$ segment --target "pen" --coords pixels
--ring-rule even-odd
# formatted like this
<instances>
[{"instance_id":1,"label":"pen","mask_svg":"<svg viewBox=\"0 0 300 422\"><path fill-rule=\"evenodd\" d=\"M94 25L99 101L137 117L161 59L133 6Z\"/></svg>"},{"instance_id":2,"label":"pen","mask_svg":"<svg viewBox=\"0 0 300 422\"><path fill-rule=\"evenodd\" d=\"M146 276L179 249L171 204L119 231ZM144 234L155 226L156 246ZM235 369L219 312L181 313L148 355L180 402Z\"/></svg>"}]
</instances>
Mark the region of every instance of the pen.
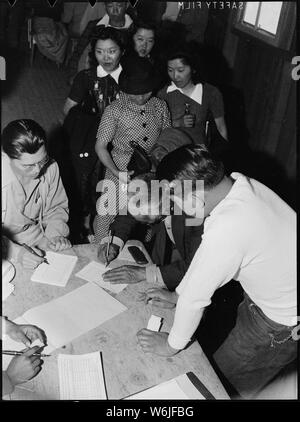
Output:
<instances>
[{"instance_id":1,"label":"pen","mask_svg":"<svg viewBox=\"0 0 300 422\"><path fill-rule=\"evenodd\" d=\"M37 254L32 248L27 245L23 243L22 246L29 252L37 256L41 256ZM49 265L49 263L46 258L43 258L43 262Z\"/></svg>"},{"instance_id":2,"label":"pen","mask_svg":"<svg viewBox=\"0 0 300 422\"><path fill-rule=\"evenodd\" d=\"M108 240L106 252L106 264L105 266L106 268L109 263L108 260L109 250L111 242L111 230L109 230L108 237L109 237Z\"/></svg>"},{"instance_id":3,"label":"pen","mask_svg":"<svg viewBox=\"0 0 300 422\"><path fill-rule=\"evenodd\" d=\"M2 354L7 355L11 355L16 356L23 355L24 352L20 351L4 350L3 349ZM43 354L39 353L35 353L30 356L33 356L48 357L52 355Z\"/></svg>"}]
</instances>

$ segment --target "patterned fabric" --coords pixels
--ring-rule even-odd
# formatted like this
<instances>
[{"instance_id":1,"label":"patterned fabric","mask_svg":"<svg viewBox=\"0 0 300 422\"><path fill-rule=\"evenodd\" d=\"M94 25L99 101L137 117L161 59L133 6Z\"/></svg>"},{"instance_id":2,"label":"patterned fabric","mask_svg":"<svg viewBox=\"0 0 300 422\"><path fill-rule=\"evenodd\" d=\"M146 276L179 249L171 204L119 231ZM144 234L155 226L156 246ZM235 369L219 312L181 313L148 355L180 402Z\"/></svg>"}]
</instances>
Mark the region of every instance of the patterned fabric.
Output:
<instances>
[{"instance_id":1,"label":"patterned fabric","mask_svg":"<svg viewBox=\"0 0 300 422\"><path fill-rule=\"evenodd\" d=\"M147 152L149 152L157 140L161 132L165 128L170 127L170 116L165 102L153 96L143 107L141 107L133 103L128 99L127 95L121 92L120 99L114 102L109 106L105 110L100 123L97 135L97 143L102 143L106 145L112 143L112 147L111 155L115 164L120 171L126 171L130 159L133 151L130 145L130 141L135 141ZM95 240L98 244L103 237L107 235L108 229L110 224L113 220L115 215L98 215L95 220ZM116 187L116 194L117 212L119 204L121 207L125 205L126 195L119 195L120 192L118 180L107 168L104 176L106 180L112 180ZM102 195L98 204L97 211L104 206L104 201L112 200L112 196L115 192L108 192L108 195Z\"/></svg>"}]
</instances>

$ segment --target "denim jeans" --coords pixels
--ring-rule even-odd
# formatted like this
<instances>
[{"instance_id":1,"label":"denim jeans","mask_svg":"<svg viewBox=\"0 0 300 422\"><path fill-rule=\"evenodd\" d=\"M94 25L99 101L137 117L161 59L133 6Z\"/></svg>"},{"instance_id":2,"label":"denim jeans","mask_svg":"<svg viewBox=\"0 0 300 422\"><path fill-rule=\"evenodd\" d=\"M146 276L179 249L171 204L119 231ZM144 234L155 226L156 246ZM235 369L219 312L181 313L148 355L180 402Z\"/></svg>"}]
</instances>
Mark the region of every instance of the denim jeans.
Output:
<instances>
[{"instance_id":1,"label":"denim jeans","mask_svg":"<svg viewBox=\"0 0 300 422\"><path fill-rule=\"evenodd\" d=\"M297 358L297 342L292 335L293 326L286 326L275 322L268 318L256 304L245 294L243 302L239 305L237 319L235 326L226 339L213 356L215 362L225 377L243 398L251 398L260 390L284 367Z\"/></svg>"}]
</instances>

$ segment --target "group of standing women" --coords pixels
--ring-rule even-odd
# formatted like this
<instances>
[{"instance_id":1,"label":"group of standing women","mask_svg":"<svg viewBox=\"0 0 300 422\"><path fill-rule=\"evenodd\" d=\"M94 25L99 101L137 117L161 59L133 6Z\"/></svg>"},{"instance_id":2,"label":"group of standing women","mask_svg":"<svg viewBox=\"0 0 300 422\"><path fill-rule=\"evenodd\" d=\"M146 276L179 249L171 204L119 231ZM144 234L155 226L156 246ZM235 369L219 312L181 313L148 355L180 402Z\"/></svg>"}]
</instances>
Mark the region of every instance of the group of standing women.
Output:
<instances>
[{"instance_id":1,"label":"group of standing women","mask_svg":"<svg viewBox=\"0 0 300 422\"><path fill-rule=\"evenodd\" d=\"M67 140L69 165L72 171L72 181L75 187L73 192L76 202L76 212L79 217L79 225L75 228L80 232L82 241L90 240L99 243L108 233L109 226L115 216L105 211L109 195L115 195L116 211L122 207L122 195L132 174L127 167L137 144L148 155L165 129L172 127L184 129L194 143L206 143L206 122L210 113L222 137L227 141L227 134L222 96L217 88L207 83L200 82L193 56L190 52L188 45L181 45L169 51L164 64L159 62L155 53L156 31L151 23L138 23L130 29L128 46L124 45L124 38L119 30L108 26L95 28L90 43L90 68L81 71L76 75L64 107L65 118L64 129ZM101 180L110 180L117 188L105 193L101 192Z\"/></svg>"}]
</instances>

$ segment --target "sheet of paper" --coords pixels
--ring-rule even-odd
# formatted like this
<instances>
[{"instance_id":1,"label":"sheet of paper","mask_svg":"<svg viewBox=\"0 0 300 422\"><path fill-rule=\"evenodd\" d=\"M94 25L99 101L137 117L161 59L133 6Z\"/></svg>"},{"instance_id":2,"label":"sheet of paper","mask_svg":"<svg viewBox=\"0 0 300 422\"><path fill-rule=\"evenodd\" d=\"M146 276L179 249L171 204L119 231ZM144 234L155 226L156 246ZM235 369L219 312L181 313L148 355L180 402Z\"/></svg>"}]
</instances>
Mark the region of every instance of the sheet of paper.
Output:
<instances>
[{"instance_id":1,"label":"sheet of paper","mask_svg":"<svg viewBox=\"0 0 300 422\"><path fill-rule=\"evenodd\" d=\"M48 343L57 348L70 342L81 335L93 329L127 309L127 308L95 284L91 283L87 283L79 288L78 288L67 294L49 302L31 309L22 316L27 322L38 326L44 330L47 336Z\"/></svg>"},{"instance_id":2,"label":"sheet of paper","mask_svg":"<svg viewBox=\"0 0 300 422\"><path fill-rule=\"evenodd\" d=\"M87 281L95 283L99 286L115 293L121 292L128 284L113 284L109 282L104 282L102 277L103 273L111 269L108 265L106 268L104 264L92 261L77 273L75 275Z\"/></svg>"},{"instance_id":3,"label":"sheet of paper","mask_svg":"<svg viewBox=\"0 0 300 422\"><path fill-rule=\"evenodd\" d=\"M95 352L93 353L78 355L72 355L58 354L58 361L60 400L92 400L107 399L104 381L102 364L101 359L100 352Z\"/></svg>"},{"instance_id":4,"label":"sheet of paper","mask_svg":"<svg viewBox=\"0 0 300 422\"><path fill-rule=\"evenodd\" d=\"M155 315L151 315L148 322L147 329L158 332L160 330L162 323L162 318Z\"/></svg>"},{"instance_id":5,"label":"sheet of paper","mask_svg":"<svg viewBox=\"0 0 300 422\"><path fill-rule=\"evenodd\" d=\"M183 400L190 399L206 399L193 385L188 378L186 374L184 374L169 381L160 384L126 398L126 400L147 399L159 400L170 399L174 400L175 399Z\"/></svg>"},{"instance_id":6,"label":"sheet of paper","mask_svg":"<svg viewBox=\"0 0 300 422\"><path fill-rule=\"evenodd\" d=\"M63 287L65 287L73 270L78 258L77 256L74 256L56 253L57 252L47 251L46 255L49 265L45 263L40 264L31 276L31 281Z\"/></svg>"}]
</instances>

